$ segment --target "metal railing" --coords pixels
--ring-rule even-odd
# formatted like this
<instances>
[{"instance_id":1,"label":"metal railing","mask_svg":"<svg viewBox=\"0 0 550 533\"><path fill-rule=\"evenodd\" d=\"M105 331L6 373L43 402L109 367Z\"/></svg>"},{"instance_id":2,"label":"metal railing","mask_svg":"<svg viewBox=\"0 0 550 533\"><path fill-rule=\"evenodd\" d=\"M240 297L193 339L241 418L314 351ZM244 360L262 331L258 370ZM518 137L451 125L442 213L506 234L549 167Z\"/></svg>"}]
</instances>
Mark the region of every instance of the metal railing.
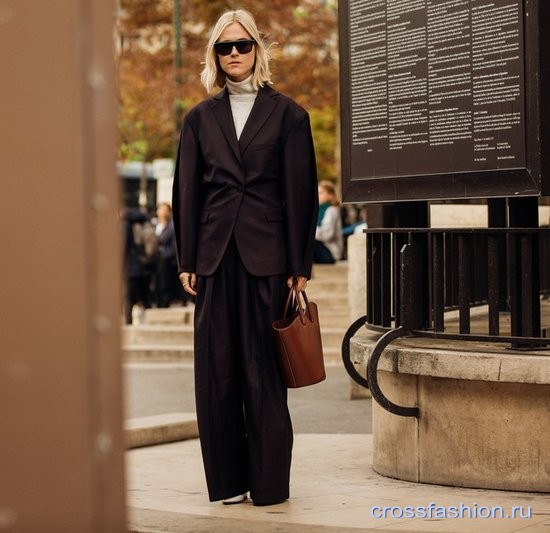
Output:
<instances>
[{"instance_id":1,"label":"metal railing","mask_svg":"<svg viewBox=\"0 0 550 533\"><path fill-rule=\"evenodd\" d=\"M546 328L541 326L541 295L550 292L550 228L432 229L365 229L367 241L367 314L350 326L342 344L342 354L345 366L353 379L361 385L369 387L374 399L387 410L402 416L419 416L418 408L398 406L387 399L378 386L377 375L378 362L385 347L399 337L426 337L453 340L509 343L514 350L540 349L550 344L550 339L546 339ZM359 374L351 361L349 345L350 339L362 326L384 333L375 344L368 359L366 380ZM487 322L481 331L472 332L471 309L480 305L487 305ZM446 323L446 313L450 310L458 310L458 322ZM509 329L501 327L502 314L509 316Z\"/></svg>"}]
</instances>

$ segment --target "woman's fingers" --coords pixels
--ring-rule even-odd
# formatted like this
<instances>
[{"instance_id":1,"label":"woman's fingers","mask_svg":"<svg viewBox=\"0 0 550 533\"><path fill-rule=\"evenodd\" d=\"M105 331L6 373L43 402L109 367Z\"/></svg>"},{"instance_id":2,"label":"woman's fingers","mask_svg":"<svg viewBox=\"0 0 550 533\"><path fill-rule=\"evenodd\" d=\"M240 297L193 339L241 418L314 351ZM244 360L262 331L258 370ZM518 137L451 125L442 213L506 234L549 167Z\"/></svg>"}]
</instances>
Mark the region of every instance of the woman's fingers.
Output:
<instances>
[{"instance_id":1,"label":"woman's fingers","mask_svg":"<svg viewBox=\"0 0 550 533\"><path fill-rule=\"evenodd\" d=\"M296 284L297 290L301 291L306 289L307 285L307 278L302 276L298 276L297 278L290 276L287 280L287 285L290 289L294 284Z\"/></svg>"},{"instance_id":2,"label":"woman's fingers","mask_svg":"<svg viewBox=\"0 0 550 533\"><path fill-rule=\"evenodd\" d=\"M179 274L180 281L182 284L184 291L194 296L197 294L196 289L197 278L195 273L183 272Z\"/></svg>"}]
</instances>

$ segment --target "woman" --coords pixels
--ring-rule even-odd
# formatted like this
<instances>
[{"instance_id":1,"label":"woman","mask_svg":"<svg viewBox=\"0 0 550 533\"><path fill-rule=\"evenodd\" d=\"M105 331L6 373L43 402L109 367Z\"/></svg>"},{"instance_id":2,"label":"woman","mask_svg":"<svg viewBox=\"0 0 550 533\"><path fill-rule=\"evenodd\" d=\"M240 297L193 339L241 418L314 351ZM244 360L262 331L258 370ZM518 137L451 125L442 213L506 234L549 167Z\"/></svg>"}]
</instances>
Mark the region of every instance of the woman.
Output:
<instances>
[{"instance_id":1,"label":"woman","mask_svg":"<svg viewBox=\"0 0 550 533\"><path fill-rule=\"evenodd\" d=\"M200 79L209 93L215 85L224 89L187 112L182 129L173 193L174 216L180 279L185 291L196 297L195 318L195 372L197 416L204 464L210 500L236 504L246 500L248 491L255 506L281 503L289 497L289 480L293 434L287 403L287 391L280 380L271 325L281 315L288 288L294 283L302 290L310 277L317 210L317 184L315 159L308 113L293 101L270 87L269 56L252 16L245 10L223 13L213 29L206 49L206 64Z\"/></svg>"},{"instance_id":2,"label":"woman","mask_svg":"<svg viewBox=\"0 0 550 533\"><path fill-rule=\"evenodd\" d=\"M340 211L340 205L334 184L327 180L323 180L318 185L319 208L317 226L315 236L314 261L316 263L332 264L341 259L343 250L343 242L342 225Z\"/></svg>"}]
</instances>

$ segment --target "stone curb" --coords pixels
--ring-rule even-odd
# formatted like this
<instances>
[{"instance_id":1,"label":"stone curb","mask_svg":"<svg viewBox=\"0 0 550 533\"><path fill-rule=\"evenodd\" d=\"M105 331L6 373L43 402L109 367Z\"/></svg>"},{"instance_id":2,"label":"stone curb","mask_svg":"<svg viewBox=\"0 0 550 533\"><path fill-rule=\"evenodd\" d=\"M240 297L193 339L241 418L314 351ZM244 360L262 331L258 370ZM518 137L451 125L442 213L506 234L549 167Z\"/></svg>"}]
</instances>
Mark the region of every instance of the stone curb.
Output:
<instances>
[{"instance_id":1,"label":"stone curb","mask_svg":"<svg viewBox=\"0 0 550 533\"><path fill-rule=\"evenodd\" d=\"M173 413L169 414L130 419L125 422L125 429L126 447L129 449L198 438L198 429L195 413Z\"/></svg>"},{"instance_id":2,"label":"stone curb","mask_svg":"<svg viewBox=\"0 0 550 533\"><path fill-rule=\"evenodd\" d=\"M532 351L528 353L508 350L504 344L488 344L459 341L436 341L420 337L400 339L385 349L378 366L379 370L396 373L475 381L501 382L546 385L550 383L550 359L544 350ZM365 363L377 339L362 332L352 338L350 344L352 359L355 363Z\"/></svg>"}]
</instances>

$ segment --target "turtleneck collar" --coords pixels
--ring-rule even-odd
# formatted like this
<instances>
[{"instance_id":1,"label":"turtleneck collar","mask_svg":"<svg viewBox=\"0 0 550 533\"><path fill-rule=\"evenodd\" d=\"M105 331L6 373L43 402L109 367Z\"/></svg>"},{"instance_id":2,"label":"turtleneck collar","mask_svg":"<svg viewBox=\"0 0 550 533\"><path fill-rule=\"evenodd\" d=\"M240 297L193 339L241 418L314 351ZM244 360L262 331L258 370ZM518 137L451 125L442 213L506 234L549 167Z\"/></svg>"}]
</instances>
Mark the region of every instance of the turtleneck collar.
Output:
<instances>
[{"instance_id":1,"label":"turtleneck collar","mask_svg":"<svg viewBox=\"0 0 550 533\"><path fill-rule=\"evenodd\" d=\"M229 94L235 95L240 94L256 94L257 90L253 88L252 79L252 74L247 78L240 82L236 82L232 81L228 78L226 78L226 84Z\"/></svg>"}]
</instances>

